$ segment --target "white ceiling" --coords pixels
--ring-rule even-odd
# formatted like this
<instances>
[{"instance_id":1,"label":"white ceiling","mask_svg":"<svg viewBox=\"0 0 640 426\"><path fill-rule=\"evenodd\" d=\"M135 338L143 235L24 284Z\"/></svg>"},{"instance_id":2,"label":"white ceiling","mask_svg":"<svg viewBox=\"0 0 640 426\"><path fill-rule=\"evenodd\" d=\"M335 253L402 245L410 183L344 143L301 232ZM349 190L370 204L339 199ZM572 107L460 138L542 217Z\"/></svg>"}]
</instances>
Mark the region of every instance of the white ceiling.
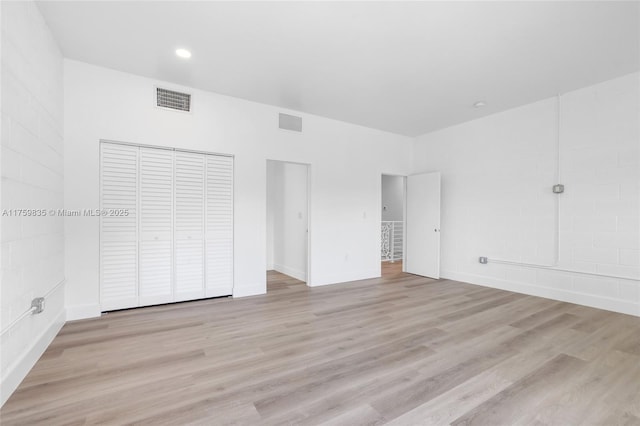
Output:
<instances>
[{"instance_id":1,"label":"white ceiling","mask_svg":"<svg viewBox=\"0 0 640 426\"><path fill-rule=\"evenodd\" d=\"M261 2L43 1L38 4L66 57L127 72L393 132L413 136L549 97L638 70L640 45L640 2ZM177 58L173 52L179 47L189 48L194 56L188 61ZM476 110L471 105L482 99L488 106Z\"/></svg>"}]
</instances>

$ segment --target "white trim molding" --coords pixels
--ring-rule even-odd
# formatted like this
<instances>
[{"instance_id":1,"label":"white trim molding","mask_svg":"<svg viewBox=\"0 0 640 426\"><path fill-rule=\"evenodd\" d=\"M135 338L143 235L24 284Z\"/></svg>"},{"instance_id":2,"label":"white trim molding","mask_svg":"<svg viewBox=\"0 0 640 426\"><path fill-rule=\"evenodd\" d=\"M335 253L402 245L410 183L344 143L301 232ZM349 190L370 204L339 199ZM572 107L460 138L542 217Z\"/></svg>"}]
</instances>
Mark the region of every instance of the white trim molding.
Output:
<instances>
[{"instance_id":1,"label":"white trim molding","mask_svg":"<svg viewBox=\"0 0 640 426\"><path fill-rule=\"evenodd\" d=\"M101 317L101 309L99 304L87 304L85 305L66 306L66 320L69 321Z\"/></svg>"},{"instance_id":2,"label":"white trim molding","mask_svg":"<svg viewBox=\"0 0 640 426\"><path fill-rule=\"evenodd\" d=\"M443 271L442 278L454 280L519 293L566 302L617 312L640 317L640 304L636 301L632 301L613 298L564 289L548 287L530 283L526 283L472 274L462 273L451 271Z\"/></svg>"},{"instance_id":3,"label":"white trim molding","mask_svg":"<svg viewBox=\"0 0 640 426\"><path fill-rule=\"evenodd\" d=\"M51 343L65 323L65 312L63 308L51 323L33 342L30 347L3 372L0 387L0 407L5 403L27 375Z\"/></svg>"}]
</instances>

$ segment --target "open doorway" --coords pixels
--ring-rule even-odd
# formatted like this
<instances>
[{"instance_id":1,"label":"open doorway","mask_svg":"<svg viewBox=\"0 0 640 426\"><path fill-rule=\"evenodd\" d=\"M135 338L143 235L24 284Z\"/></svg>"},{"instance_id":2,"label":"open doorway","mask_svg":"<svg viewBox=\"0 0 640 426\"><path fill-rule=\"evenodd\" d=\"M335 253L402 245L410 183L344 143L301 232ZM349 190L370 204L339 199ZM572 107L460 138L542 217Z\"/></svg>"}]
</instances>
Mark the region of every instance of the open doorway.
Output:
<instances>
[{"instance_id":1,"label":"open doorway","mask_svg":"<svg viewBox=\"0 0 640 426\"><path fill-rule=\"evenodd\" d=\"M308 183L309 165L281 161L267 160L267 292L286 290L307 283L309 270L308 259Z\"/></svg>"},{"instance_id":2,"label":"open doorway","mask_svg":"<svg viewBox=\"0 0 640 426\"><path fill-rule=\"evenodd\" d=\"M381 178L381 252L381 272L383 277L391 277L400 274L403 270L405 221L405 196L406 178L403 176L389 175L383 174Z\"/></svg>"}]
</instances>

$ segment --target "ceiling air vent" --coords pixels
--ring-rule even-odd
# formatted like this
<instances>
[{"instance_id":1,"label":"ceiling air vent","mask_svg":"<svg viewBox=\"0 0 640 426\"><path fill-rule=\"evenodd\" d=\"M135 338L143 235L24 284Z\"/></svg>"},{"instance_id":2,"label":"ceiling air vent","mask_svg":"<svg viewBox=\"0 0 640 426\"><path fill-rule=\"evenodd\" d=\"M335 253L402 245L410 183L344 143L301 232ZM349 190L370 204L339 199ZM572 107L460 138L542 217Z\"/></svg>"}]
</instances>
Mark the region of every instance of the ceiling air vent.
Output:
<instances>
[{"instance_id":1,"label":"ceiling air vent","mask_svg":"<svg viewBox=\"0 0 640 426\"><path fill-rule=\"evenodd\" d=\"M302 118L296 116L280 113L279 116L279 128L282 129L300 132L302 131Z\"/></svg>"},{"instance_id":2,"label":"ceiling air vent","mask_svg":"<svg viewBox=\"0 0 640 426\"><path fill-rule=\"evenodd\" d=\"M191 108L191 96L192 95L161 88L157 88L157 106L176 110L190 112Z\"/></svg>"}]
</instances>

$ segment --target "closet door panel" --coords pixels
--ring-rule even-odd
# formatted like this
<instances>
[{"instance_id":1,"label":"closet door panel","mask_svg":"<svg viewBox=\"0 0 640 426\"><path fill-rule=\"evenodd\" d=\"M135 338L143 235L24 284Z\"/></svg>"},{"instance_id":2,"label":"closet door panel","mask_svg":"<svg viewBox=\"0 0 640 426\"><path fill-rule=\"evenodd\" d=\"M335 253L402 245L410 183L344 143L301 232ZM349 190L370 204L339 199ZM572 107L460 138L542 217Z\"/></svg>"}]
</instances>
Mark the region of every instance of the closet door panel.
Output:
<instances>
[{"instance_id":1,"label":"closet door panel","mask_svg":"<svg viewBox=\"0 0 640 426\"><path fill-rule=\"evenodd\" d=\"M175 209L174 232L175 251L174 255L175 263L175 273L174 300L178 301L201 298L205 297L204 284L204 224L205 202L205 156L201 154L189 153L176 151L174 175L175 183Z\"/></svg>"},{"instance_id":2,"label":"closet door panel","mask_svg":"<svg viewBox=\"0 0 640 426\"><path fill-rule=\"evenodd\" d=\"M231 295L233 288L233 157L206 155L206 225L205 240L206 262L206 297Z\"/></svg>"},{"instance_id":3,"label":"closet door panel","mask_svg":"<svg viewBox=\"0 0 640 426\"><path fill-rule=\"evenodd\" d=\"M125 210L128 215L104 215L100 217L100 304L103 311L133 307L138 306L138 214L138 184L139 148L130 146L106 143L100 143L100 154L100 197L102 210Z\"/></svg>"},{"instance_id":4,"label":"closet door panel","mask_svg":"<svg viewBox=\"0 0 640 426\"><path fill-rule=\"evenodd\" d=\"M141 306L173 302L173 196L173 167L174 151L149 148L140 148L140 256L139 293Z\"/></svg>"}]
</instances>

